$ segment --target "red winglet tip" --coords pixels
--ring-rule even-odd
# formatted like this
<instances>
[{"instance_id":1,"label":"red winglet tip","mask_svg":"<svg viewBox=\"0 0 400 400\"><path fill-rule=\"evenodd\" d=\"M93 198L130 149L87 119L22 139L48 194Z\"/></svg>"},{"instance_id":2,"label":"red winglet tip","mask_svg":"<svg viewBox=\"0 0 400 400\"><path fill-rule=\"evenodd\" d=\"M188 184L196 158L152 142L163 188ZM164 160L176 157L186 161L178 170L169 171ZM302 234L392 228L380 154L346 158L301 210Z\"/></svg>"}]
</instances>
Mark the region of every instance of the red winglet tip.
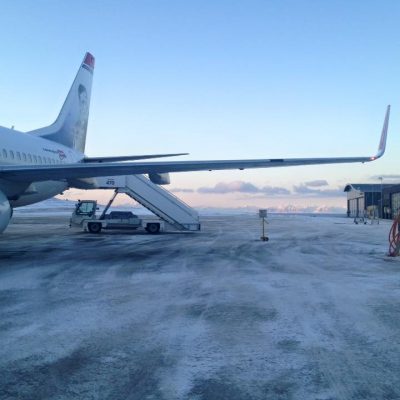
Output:
<instances>
[{"instance_id":1,"label":"red winglet tip","mask_svg":"<svg viewBox=\"0 0 400 400\"><path fill-rule=\"evenodd\" d=\"M94 68L95 64L95 59L94 57L91 53L87 52L84 60L84 64L92 68Z\"/></svg>"}]
</instances>

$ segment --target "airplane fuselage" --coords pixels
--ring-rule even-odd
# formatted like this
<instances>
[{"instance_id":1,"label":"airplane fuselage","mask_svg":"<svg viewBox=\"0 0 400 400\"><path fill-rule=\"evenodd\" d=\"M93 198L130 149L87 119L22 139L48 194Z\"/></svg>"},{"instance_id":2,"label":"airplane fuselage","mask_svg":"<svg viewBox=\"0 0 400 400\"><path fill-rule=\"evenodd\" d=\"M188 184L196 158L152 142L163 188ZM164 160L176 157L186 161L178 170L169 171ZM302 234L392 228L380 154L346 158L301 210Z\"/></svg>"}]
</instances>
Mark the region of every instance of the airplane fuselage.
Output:
<instances>
[{"instance_id":1,"label":"airplane fuselage","mask_svg":"<svg viewBox=\"0 0 400 400\"><path fill-rule=\"evenodd\" d=\"M45 165L70 164L79 162L85 157L82 153L58 143L36 136L11 129L0 127L0 166L11 165L16 165L20 166L27 165ZM0 179L0 191L4 193L9 200L12 207L17 207L32 204L53 197L69 187L65 180L55 181L21 181L15 180L11 182L8 180Z\"/></svg>"}]
</instances>

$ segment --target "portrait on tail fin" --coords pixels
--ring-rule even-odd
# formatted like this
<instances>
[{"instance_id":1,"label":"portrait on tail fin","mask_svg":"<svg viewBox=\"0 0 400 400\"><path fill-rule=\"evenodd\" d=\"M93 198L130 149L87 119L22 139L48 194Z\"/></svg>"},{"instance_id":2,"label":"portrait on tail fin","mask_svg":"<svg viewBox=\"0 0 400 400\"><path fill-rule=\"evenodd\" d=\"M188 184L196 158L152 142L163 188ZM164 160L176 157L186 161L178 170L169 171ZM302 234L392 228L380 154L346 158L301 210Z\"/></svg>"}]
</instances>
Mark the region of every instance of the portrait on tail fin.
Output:
<instances>
[{"instance_id":1,"label":"portrait on tail fin","mask_svg":"<svg viewBox=\"0 0 400 400\"><path fill-rule=\"evenodd\" d=\"M80 84L78 88L79 110L78 118L73 129L73 140L72 147L75 149L85 149L85 142L88 123L89 109L89 104L87 91L84 85Z\"/></svg>"}]
</instances>

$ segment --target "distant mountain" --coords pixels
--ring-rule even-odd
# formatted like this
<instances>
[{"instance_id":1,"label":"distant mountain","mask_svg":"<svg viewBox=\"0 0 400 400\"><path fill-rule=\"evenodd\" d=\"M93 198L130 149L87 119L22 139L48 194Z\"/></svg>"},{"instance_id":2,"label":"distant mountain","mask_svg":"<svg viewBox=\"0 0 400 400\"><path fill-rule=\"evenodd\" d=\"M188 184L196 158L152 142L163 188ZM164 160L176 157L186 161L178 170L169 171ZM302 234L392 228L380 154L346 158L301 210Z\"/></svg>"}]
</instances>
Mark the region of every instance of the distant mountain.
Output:
<instances>
[{"instance_id":1,"label":"distant mountain","mask_svg":"<svg viewBox=\"0 0 400 400\"><path fill-rule=\"evenodd\" d=\"M287 205L282 207L271 207L267 209L268 213L283 214L302 214L325 215L345 215L346 209L341 207L315 206L298 207L298 206ZM77 201L75 200L67 200L55 198L52 198L41 202L27 206L14 209L18 212L40 211L65 212L72 212ZM249 206L244 207L231 208L205 207L195 207L200 216L237 215L258 215L259 207ZM133 210L135 214L144 215L153 215L150 211L140 205L132 204L123 204L111 207L114 210ZM100 211L105 207L99 204Z\"/></svg>"},{"instance_id":2,"label":"distant mountain","mask_svg":"<svg viewBox=\"0 0 400 400\"><path fill-rule=\"evenodd\" d=\"M72 210L76 201L71 201L54 198L51 198L38 203L22 207L17 208L21 210L24 209L45 209L68 208Z\"/></svg>"},{"instance_id":3,"label":"distant mountain","mask_svg":"<svg viewBox=\"0 0 400 400\"><path fill-rule=\"evenodd\" d=\"M281 214L311 214L320 215L324 214L335 215L345 215L347 209L340 207L316 206L298 207L289 205L282 207L271 207L267 209L268 213ZM252 214L258 214L259 208L255 207L251 207L247 207L229 208L218 208L208 207L196 208L200 215L208 216L221 215L239 215L243 214L247 215Z\"/></svg>"}]
</instances>

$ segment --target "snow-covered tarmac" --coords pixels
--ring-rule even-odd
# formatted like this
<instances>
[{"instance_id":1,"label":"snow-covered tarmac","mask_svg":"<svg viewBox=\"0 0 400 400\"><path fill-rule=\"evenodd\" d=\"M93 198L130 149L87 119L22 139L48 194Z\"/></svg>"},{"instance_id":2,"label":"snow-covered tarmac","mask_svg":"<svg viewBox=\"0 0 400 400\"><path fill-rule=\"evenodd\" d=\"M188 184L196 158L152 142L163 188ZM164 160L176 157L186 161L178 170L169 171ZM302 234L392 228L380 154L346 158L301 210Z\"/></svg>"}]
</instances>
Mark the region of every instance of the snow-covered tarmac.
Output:
<instances>
[{"instance_id":1,"label":"snow-covered tarmac","mask_svg":"<svg viewBox=\"0 0 400 400\"><path fill-rule=\"evenodd\" d=\"M202 232L194 234L161 234L156 236L114 232L94 235L68 230L66 213L44 218L44 214L16 213L14 222L0 239L0 399L193 399L247 399L400 399L400 261L386 257L389 222L374 226L355 225L349 219L299 216L271 216L268 227L271 240L267 243L259 241L260 227L257 216L209 217L202 219Z\"/></svg>"}]
</instances>

